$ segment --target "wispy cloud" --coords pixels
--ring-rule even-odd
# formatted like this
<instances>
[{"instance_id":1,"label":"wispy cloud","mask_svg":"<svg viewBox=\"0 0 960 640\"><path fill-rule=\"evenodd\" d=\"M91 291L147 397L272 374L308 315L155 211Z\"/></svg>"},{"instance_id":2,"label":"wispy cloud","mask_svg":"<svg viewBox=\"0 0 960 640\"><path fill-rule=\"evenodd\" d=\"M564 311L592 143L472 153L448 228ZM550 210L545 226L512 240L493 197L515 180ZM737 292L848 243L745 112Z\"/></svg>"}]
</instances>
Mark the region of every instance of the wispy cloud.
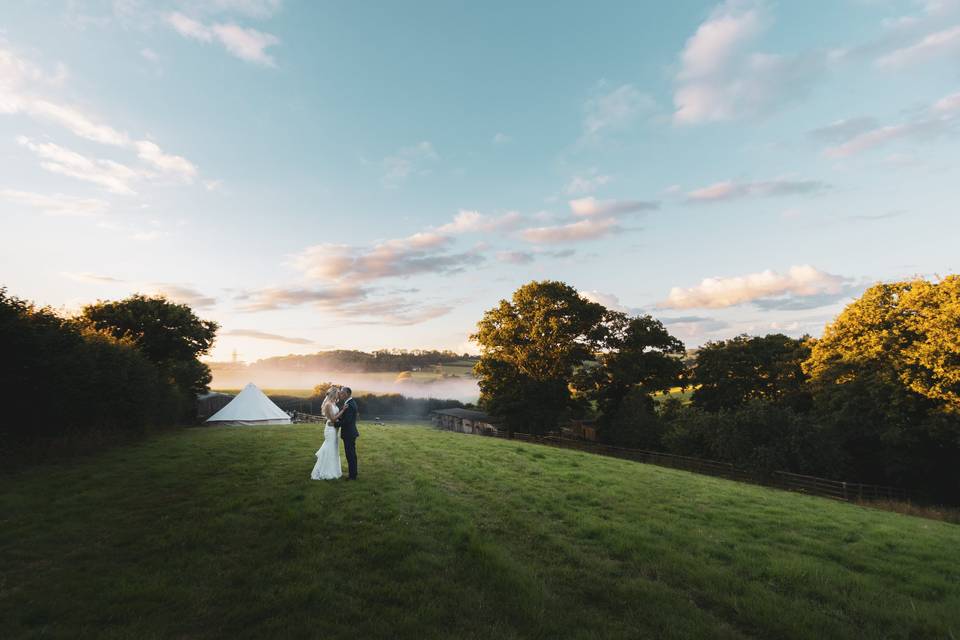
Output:
<instances>
[{"instance_id":1,"label":"wispy cloud","mask_svg":"<svg viewBox=\"0 0 960 640\"><path fill-rule=\"evenodd\" d=\"M500 145L507 144L512 142L512 137L502 132L498 132L493 136L492 141L495 144Z\"/></svg>"},{"instance_id":2,"label":"wispy cloud","mask_svg":"<svg viewBox=\"0 0 960 640\"><path fill-rule=\"evenodd\" d=\"M882 68L891 69L901 69L923 61L939 58L954 56L960 54L960 24L927 34L917 41L905 46L894 50L878 58L877 65Z\"/></svg>"},{"instance_id":3,"label":"wispy cloud","mask_svg":"<svg viewBox=\"0 0 960 640\"><path fill-rule=\"evenodd\" d=\"M355 247L346 245L322 244L309 247L293 257L292 264L308 278L323 281L338 281L363 282L429 273L434 274L449 274L461 272L468 267L478 265L484 261L483 256L475 251L452 253L445 250L452 241L448 237L433 233L418 233L406 238L390 240L367 247Z\"/></svg>"},{"instance_id":4,"label":"wispy cloud","mask_svg":"<svg viewBox=\"0 0 960 640\"><path fill-rule=\"evenodd\" d=\"M571 249L563 249L565 250L548 251L544 250L526 251L501 251L496 254L498 261L509 264L520 265L529 264L540 258L550 258L555 259L570 258L577 253Z\"/></svg>"},{"instance_id":5,"label":"wispy cloud","mask_svg":"<svg viewBox=\"0 0 960 640\"><path fill-rule=\"evenodd\" d=\"M655 103L651 97L630 84L624 84L612 90L604 90L602 85L598 94L588 99L584 105L583 139L592 139L604 134L624 130L634 123L640 114L654 109Z\"/></svg>"},{"instance_id":6,"label":"wispy cloud","mask_svg":"<svg viewBox=\"0 0 960 640\"><path fill-rule=\"evenodd\" d=\"M824 58L821 54L783 55L747 51L747 45L765 30L771 21L762 3L745 0L728 0L715 8L709 17L688 40L680 56L680 67L675 79L674 106L674 123L686 125L759 116L792 103L807 92L823 72Z\"/></svg>"},{"instance_id":7,"label":"wispy cloud","mask_svg":"<svg viewBox=\"0 0 960 640\"><path fill-rule=\"evenodd\" d=\"M830 142L844 141L868 131L874 129L878 126L877 119L870 117L854 117L833 122L825 126L814 129L809 132L810 136L815 139Z\"/></svg>"},{"instance_id":8,"label":"wispy cloud","mask_svg":"<svg viewBox=\"0 0 960 640\"><path fill-rule=\"evenodd\" d=\"M721 181L708 186L690 191L687 195L687 201L707 203L727 201L755 197L770 197L817 194L829 189L829 184L816 180L804 180L777 179L768 181L746 182Z\"/></svg>"},{"instance_id":9,"label":"wispy cloud","mask_svg":"<svg viewBox=\"0 0 960 640\"><path fill-rule=\"evenodd\" d=\"M444 224L436 229L436 233L457 235L466 233L493 232L516 227L522 219L522 215L515 211L508 212L498 216L486 215L476 211L460 210L452 222Z\"/></svg>"},{"instance_id":10,"label":"wispy cloud","mask_svg":"<svg viewBox=\"0 0 960 640\"><path fill-rule=\"evenodd\" d=\"M303 338L285 336L252 329L234 329L222 332L221 336L242 337L247 337L261 340L282 342L290 344L305 345L315 344L315 341Z\"/></svg>"},{"instance_id":11,"label":"wispy cloud","mask_svg":"<svg viewBox=\"0 0 960 640\"><path fill-rule=\"evenodd\" d=\"M618 296L614 294L595 290L581 291L578 293L584 298L592 302L598 303L611 310L632 315L638 315L641 309L628 307L622 304Z\"/></svg>"},{"instance_id":12,"label":"wispy cloud","mask_svg":"<svg viewBox=\"0 0 960 640\"><path fill-rule=\"evenodd\" d=\"M49 171L96 184L113 193L131 195L136 193L131 186L132 182L141 177L140 173L124 165L110 160L92 159L52 143L36 143L24 136L19 136L16 142L30 150L43 160L40 166Z\"/></svg>"},{"instance_id":13,"label":"wispy cloud","mask_svg":"<svg viewBox=\"0 0 960 640\"><path fill-rule=\"evenodd\" d=\"M147 282L124 279L106 275L87 272L61 272L63 276L74 281L90 284L111 285L125 285L129 288L143 291L150 294L163 296L174 302L187 305L196 309L209 309L217 305L217 299L201 292L190 285L174 283L154 282Z\"/></svg>"},{"instance_id":14,"label":"wispy cloud","mask_svg":"<svg viewBox=\"0 0 960 640\"><path fill-rule=\"evenodd\" d=\"M383 158L384 174L381 181L386 188L395 188L404 182L412 175L430 173L426 167L430 162L438 160L439 156L430 141L422 141L414 145L400 149L397 153Z\"/></svg>"},{"instance_id":15,"label":"wispy cloud","mask_svg":"<svg viewBox=\"0 0 960 640\"><path fill-rule=\"evenodd\" d=\"M79 282L101 284L121 284L127 281L115 277L87 272L64 272L60 274L69 279Z\"/></svg>"},{"instance_id":16,"label":"wispy cloud","mask_svg":"<svg viewBox=\"0 0 960 640\"><path fill-rule=\"evenodd\" d=\"M499 251L496 256L499 261L510 264L519 265L532 263L535 259L535 255L533 252L523 251Z\"/></svg>"},{"instance_id":17,"label":"wispy cloud","mask_svg":"<svg viewBox=\"0 0 960 640\"><path fill-rule=\"evenodd\" d=\"M238 298L241 302L241 311L259 312L293 308L309 305L320 311L339 317L348 318L355 323L403 326L417 324L445 315L452 309L450 305L425 303L420 298L410 299L397 295L379 293L374 298L372 289L347 284L318 287L276 287L244 292Z\"/></svg>"},{"instance_id":18,"label":"wispy cloud","mask_svg":"<svg viewBox=\"0 0 960 640\"><path fill-rule=\"evenodd\" d=\"M252 18L267 18L272 16L280 10L283 4L282 0L209 0L209 9L211 12L224 13L236 13L248 16Z\"/></svg>"},{"instance_id":19,"label":"wispy cloud","mask_svg":"<svg viewBox=\"0 0 960 640\"><path fill-rule=\"evenodd\" d=\"M848 278L828 273L808 265L791 266L785 274L769 270L742 276L705 278L699 285L687 288L673 286L666 300L658 305L663 308L681 309L694 308L723 308L750 302L777 300L781 308L785 301L793 301L797 298L815 298L819 296L835 296L843 294L851 282Z\"/></svg>"},{"instance_id":20,"label":"wispy cloud","mask_svg":"<svg viewBox=\"0 0 960 640\"><path fill-rule=\"evenodd\" d=\"M105 213L109 206L106 201L94 198L81 198L57 194L41 194L9 189L0 189L0 198L16 205L30 208L51 215L63 215L92 216Z\"/></svg>"},{"instance_id":21,"label":"wispy cloud","mask_svg":"<svg viewBox=\"0 0 960 640\"><path fill-rule=\"evenodd\" d=\"M588 197L568 201L572 214L579 217L613 216L621 214L644 211L651 211L659 209L659 203L654 201L622 200L598 200L593 197Z\"/></svg>"},{"instance_id":22,"label":"wispy cloud","mask_svg":"<svg viewBox=\"0 0 960 640\"><path fill-rule=\"evenodd\" d=\"M530 228L521 232L521 236L524 240L536 244L547 244L572 243L599 239L614 233L621 229L615 218L587 218L576 222L561 225Z\"/></svg>"},{"instance_id":23,"label":"wispy cloud","mask_svg":"<svg viewBox=\"0 0 960 640\"><path fill-rule=\"evenodd\" d=\"M9 50L0 49L0 114L25 114L38 121L57 124L78 137L103 145L133 150L143 162L162 173L172 175L189 182L197 175L197 168L186 158L165 153L154 141L132 139L128 134L95 119L76 108L47 98L39 94L53 81L33 64ZM69 164L59 163L66 168Z\"/></svg>"},{"instance_id":24,"label":"wispy cloud","mask_svg":"<svg viewBox=\"0 0 960 640\"><path fill-rule=\"evenodd\" d=\"M837 144L826 149L824 153L829 157L840 158L852 156L897 140L908 139L927 140L939 137L953 130L960 112L960 92L956 92L940 99L925 109L914 119L898 123L872 127L858 131L852 130L846 131L846 136L839 135L834 139Z\"/></svg>"},{"instance_id":25,"label":"wispy cloud","mask_svg":"<svg viewBox=\"0 0 960 640\"><path fill-rule=\"evenodd\" d=\"M593 168L583 174L573 176L564 189L565 193L573 196L591 194L601 187L608 184L613 181L612 176L602 174L595 168Z\"/></svg>"},{"instance_id":26,"label":"wispy cloud","mask_svg":"<svg viewBox=\"0 0 960 640\"><path fill-rule=\"evenodd\" d=\"M272 67L276 66L275 58L267 52L268 48L279 44L280 40L272 34L241 26L234 23L214 23L209 25L179 12L174 12L167 16L167 23L182 36L205 43L218 42L230 53L237 58L263 66Z\"/></svg>"}]
</instances>

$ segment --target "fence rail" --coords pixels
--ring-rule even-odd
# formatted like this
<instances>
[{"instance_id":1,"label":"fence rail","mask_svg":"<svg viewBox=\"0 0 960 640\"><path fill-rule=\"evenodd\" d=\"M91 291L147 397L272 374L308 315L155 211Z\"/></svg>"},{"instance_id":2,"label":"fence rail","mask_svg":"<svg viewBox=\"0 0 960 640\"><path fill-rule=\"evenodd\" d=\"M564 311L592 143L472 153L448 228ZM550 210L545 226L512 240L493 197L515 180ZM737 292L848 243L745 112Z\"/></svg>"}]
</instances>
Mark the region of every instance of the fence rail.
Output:
<instances>
[{"instance_id":1,"label":"fence rail","mask_svg":"<svg viewBox=\"0 0 960 640\"><path fill-rule=\"evenodd\" d=\"M730 463L637 449L626 448L566 438L555 435L537 436L527 434L513 433L513 439L528 442L636 461L744 482L756 484L844 501L895 500L909 502L913 496L909 490L902 488L834 480L782 471L775 471L767 475L734 466ZM488 437L509 438L506 433L488 435Z\"/></svg>"}]
</instances>

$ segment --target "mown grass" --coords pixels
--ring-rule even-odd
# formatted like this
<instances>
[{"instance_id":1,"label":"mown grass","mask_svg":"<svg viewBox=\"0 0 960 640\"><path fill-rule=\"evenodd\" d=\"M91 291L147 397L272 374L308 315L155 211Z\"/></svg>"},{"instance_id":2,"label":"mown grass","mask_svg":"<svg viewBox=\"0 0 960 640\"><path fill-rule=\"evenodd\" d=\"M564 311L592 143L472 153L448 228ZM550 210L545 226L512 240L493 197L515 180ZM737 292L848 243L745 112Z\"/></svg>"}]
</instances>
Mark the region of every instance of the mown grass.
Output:
<instances>
[{"instance_id":1,"label":"mown grass","mask_svg":"<svg viewBox=\"0 0 960 640\"><path fill-rule=\"evenodd\" d=\"M307 479L322 432L317 425L256 428L203 428L175 432L68 464L38 468L0 479L0 625L1 637L194 638L216 637L397 638L947 638L960 636L960 527L916 518L588 454L407 426L362 426L360 482L314 482Z\"/></svg>"}]
</instances>

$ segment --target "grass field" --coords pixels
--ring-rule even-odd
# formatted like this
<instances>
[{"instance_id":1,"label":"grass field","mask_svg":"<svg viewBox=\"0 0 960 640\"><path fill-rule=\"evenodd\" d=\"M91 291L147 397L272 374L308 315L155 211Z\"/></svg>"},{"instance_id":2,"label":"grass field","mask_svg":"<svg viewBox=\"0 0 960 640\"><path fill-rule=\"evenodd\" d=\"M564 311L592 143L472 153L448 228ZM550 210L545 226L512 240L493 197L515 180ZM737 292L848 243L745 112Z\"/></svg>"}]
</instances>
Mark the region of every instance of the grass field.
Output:
<instances>
[{"instance_id":1,"label":"grass field","mask_svg":"<svg viewBox=\"0 0 960 640\"><path fill-rule=\"evenodd\" d=\"M314 482L307 479L322 432L317 425L188 429L74 462L37 468L0 479L0 620L2 637L191 638L222 637L247 638L960 638L960 527L911 517L588 454L407 426L362 426L360 482Z\"/></svg>"}]
</instances>

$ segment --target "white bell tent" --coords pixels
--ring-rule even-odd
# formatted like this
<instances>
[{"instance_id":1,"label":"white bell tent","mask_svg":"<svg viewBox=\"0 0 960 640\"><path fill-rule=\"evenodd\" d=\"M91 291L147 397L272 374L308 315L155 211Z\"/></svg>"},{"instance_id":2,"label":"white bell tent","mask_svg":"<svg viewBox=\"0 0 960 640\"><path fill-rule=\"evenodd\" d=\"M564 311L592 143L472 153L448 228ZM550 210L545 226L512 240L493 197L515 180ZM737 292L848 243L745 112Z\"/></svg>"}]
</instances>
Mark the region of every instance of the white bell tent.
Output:
<instances>
[{"instance_id":1,"label":"white bell tent","mask_svg":"<svg viewBox=\"0 0 960 640\"><path fill-rule=\"evenodd\" d=\"M246 426L261 425L290 424L290 417L273 402L253 383L249 383L244 388L235 398L205 421L212 424L232 425L242 425Z\"/></svg>"}]
</instances>

